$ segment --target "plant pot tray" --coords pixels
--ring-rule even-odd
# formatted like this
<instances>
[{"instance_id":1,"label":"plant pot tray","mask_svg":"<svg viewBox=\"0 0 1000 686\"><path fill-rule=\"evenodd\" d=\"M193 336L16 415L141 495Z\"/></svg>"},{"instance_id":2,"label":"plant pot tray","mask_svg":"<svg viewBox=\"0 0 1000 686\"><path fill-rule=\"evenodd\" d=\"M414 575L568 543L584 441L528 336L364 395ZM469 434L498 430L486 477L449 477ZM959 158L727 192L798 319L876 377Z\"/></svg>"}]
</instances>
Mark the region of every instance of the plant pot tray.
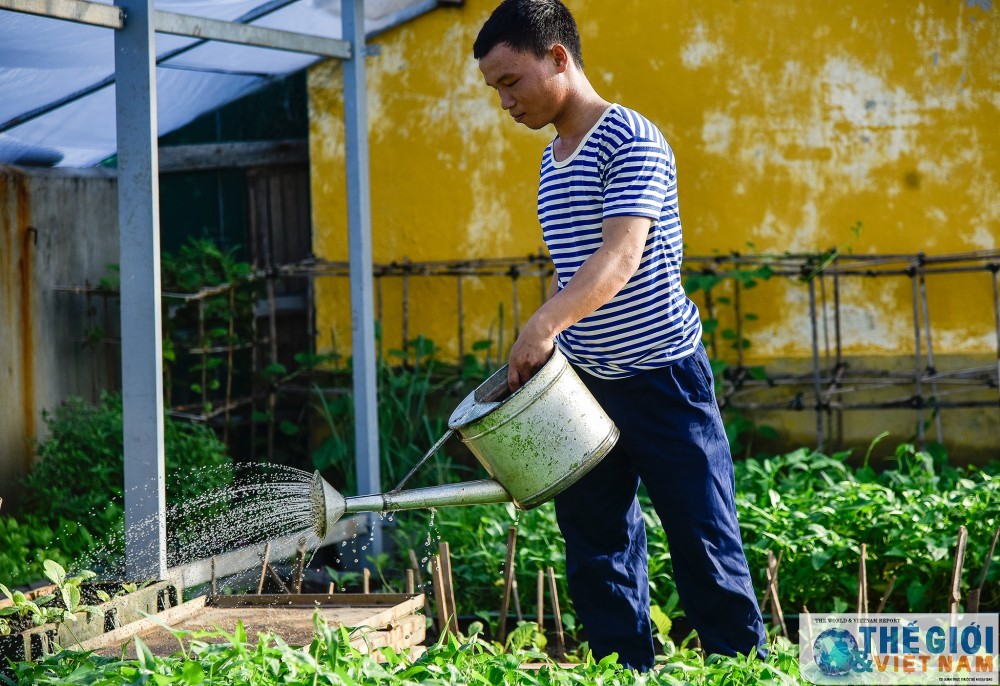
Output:
<instances>
[{"instance_id":1,"label":"plant pot tray","mask_svg":"<svg viewBox=\"0 0 1000 686\"><path fill-rule=\"evenodd\" d=\"M360 651L375 653L379 648L388 647L397 650L418 645L425 640L426 621L423 611L426 597L422 594L345 594L326 594L259 595L199 597L152 617L137 621L83 643L80 648L111 656L121 656L123 646L127 655L135 656L134 637L139 637L154 655L167 656L180 650L179 640L167 627L181 631L234 633L238 622L242 622L250 645L255 643L258 632L276 633L291 645L307 645L314 636L313 615L318 611L324 620L333 627L352 628L351 644ZM227 639L221 636L208 636L197 640L222 643Z\"/></svg>"},{"instance_id":2,"label":"plant pot tray","mask_svg":"<svg viewBox=\"0 0 1000 686\"><path fill-rule=\"evenodd\" d=\"M24 660L36 660L56 650L57 646L68 647L84 642L142 618L147 614L154 614L177 605L180 599L180 591L176 584L166 581L159 581L127 594L112 597L110 601L93 606L90 612L77 612L75 621L56 624L46 624L28 629L20 633L0 637L0 667L6 667L5 657L15 661ZM83 585L84 593L102 590L113 593L122 586L118 583L92 583ZM37 597L43 591L52 592L57 589L53 586L37 590L32 595Z\"/></svg>"}]
</instances>

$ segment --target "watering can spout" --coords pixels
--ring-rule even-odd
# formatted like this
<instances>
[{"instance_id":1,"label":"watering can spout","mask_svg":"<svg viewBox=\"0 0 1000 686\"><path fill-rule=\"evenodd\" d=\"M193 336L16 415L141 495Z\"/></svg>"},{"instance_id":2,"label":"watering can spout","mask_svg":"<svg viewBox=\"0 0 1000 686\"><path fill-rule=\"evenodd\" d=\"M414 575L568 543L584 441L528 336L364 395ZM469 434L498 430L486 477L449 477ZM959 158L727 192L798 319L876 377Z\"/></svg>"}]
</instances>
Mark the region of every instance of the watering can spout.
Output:
<instances>
[{"instance_id":1,"label":"watering can spout","mask_svg":"<svg viewBox=\"0 0 1000 686\"><path fill-rule=\"evenodd\" d=\"M323 479L317 470L313 477L310 499L313 532L323 541L332 529L334 524L346 513L367 512L384 512L444 506L503 503L512 501L512 497L502 485L494 480L488 479L436 486L345 498Z\"/></svg>"}]
</instances>

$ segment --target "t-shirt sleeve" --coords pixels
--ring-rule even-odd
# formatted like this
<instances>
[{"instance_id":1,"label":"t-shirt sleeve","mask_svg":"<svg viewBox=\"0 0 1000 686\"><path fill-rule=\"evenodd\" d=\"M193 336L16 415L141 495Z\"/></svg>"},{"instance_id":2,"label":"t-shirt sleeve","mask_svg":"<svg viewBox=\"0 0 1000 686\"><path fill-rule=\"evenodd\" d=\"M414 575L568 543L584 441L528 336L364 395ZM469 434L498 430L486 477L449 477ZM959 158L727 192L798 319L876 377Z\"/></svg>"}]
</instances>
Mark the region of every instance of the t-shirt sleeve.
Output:
<instances>
[{"instance_id":1,"label":"t-shirt sleeve","mask_svg":"<svg viewBox=\"0 0 1000 686\"><path fill-rule=\"evenodd\" d=\"M655 220L659 218L668 192L671 177L669 156L664 149L652 141L637 138L626 142L610 157L604 171L603 196L603 218L618 216L643 216Z\"/></svg>"}]
</instances>

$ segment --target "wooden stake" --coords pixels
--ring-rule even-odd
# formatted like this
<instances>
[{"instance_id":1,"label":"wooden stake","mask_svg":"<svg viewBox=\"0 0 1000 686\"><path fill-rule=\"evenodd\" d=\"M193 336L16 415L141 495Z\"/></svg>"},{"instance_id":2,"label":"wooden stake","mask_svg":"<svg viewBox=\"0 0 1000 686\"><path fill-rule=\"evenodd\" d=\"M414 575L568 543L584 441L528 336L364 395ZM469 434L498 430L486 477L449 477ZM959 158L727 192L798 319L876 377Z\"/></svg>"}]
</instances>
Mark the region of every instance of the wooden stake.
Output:
<instances>
[{"instance_id":1,"label":"wooden stake","mask_svg":"<svg viewBox=\"0 0 1000 686\"><path fill-rule=\"evenodd\" d=\"M891 593L897 580L897 576L893 575L890 580L889 584L885 592L882 597L876 610L876 614L882 613L886 605L887 600Z\"/></svg>"},{"instance_id":2,"label":"wooden stake","mask_svg":"<svg viewBox=\"0 0 1000 686\"><path fill-rule=\"evenodd\" d=\"M216 557L212 555L211 562L211 582L210 586L211 590L211 594L213 597L217 595L217 588L216 565Z\"/></svg>"},{"instance_id":3,"label":"wooden stake","mask_svg":"<svg viewBox=\"0 0 1000 686\"><path fill-rule=\"evenodd\" d=\"M438 556L432 556L431 561L432 584L438 615L438 625L439 631L442 635L448 630L448 610L441 567Z\"/></svg>"},{"instance_id":4,"label":"wooden stake","mask_svg":"<svg viewBox=\"0 0 1000 686\"><path fill-rule=\"evenodd\" d=\"M506 636L507 615L509 610L510 597L513 589L514 571L514 555L516 547L517 529L515 526L510 526L508 530L504 572L504 581L498 628L498 638L500 642L505 642Z\"/></svg>"},{"instance_id":5,"label":"wooden stake","mask_svg":"<svg viewBox=\"0 0 1000 686\"><path fill-rule=\"evenodd\" d=\"M986 581L988 572L1000 534L1000 527L998 527L995 532L985 559L983 570L978 587L970 590L967 603L966 613L977 613L979 608L979 603L982 590Z\"/></svg>"},{"instance_id":6,"label":"wooden stake","mask_svg":"<svg viewBox=\"0 0 1000 686\"><path fill-rule=\"evenodd\" d=\"M557 639L557 652L555 656L558 660L565 655L565 642L558 596L558 589L553 567L547 567L547 573L549 582L551 599L553 608L554 622Z\"/></svg>"},{"instance_id":7,"label":"wooden stake","mask_svg":"<svg viewBox=\"0 0 1000 686\"><path fill-rule=\"evenodd\" d=\"M542 569L538 569L537 576L537 591L536 595L537 617L537 624L540 632L544 632L544 594L545 574Z\"/></svg>"},{"instance_id":8,"label":"wooden stake","mask_svg":"<svg viewBox=\"0 0 1000 686\"><path fill-rule=\"evenodd\" d=\"M868 589L866 569L866 562L867 546L863 542L860 547L860 553L858 583L857 613L859 617L868 617Z\"/></svg>"},{"instance_id":9,"label":"wooden stake","mask_svg":"<svg viewBox=\"0 0 1000 686\"><path fill-rule=\"evenodd\" d=\"M799 626L800 633L803 627L806 627L806 640L808 644L812 645L813 639L810 613L806 605L803 605L802 613Z\"/></svg>"},{"instance_id":10,"label":"wooden stake","mask_svg":"<svg viewBox=\"0 0 1000 686\"><path fill-rule=\"evenodd\" d=\"M336 590L336 583L331 581L328 586L328 592L329 596L334 594Z\"/></svg>"},{"instance_id":11,"label":"wooden stake","mask_svg":"<svg viewBox=\"0 0 1000 686\"><path fill-rule=\"evenodd\" d=\"M959 604L961 600L960 592L961 576L964 563L968 534L966 527L964 525L959 527L958 534L958 539L955 556L950 587L949 606L949 613L954 616L957 613Z\"/></svg>"},{"instance_id":12,"label":"wooden stake","mask_svg":"<svg viewBox=\"0 0 1000 686\"><path fill-rule=\"evenodd\" d=\"M369 568L365 567L362 571L362 589L364 594L370 594L370 585L371 573Z\"/></svg>"},{"instance_id":13,"label":"wooden stake","mask_svg":"<svg viewBox=\"0 0 1000 686\"><path fill-rule=\"evenodd\" d=\"M418 586L423 586L423 581L419 563L414 550L411 547L408 551L409 558L416 577L416 582Z\"/></svg>"},{"instance_id":14,"label":"wooden stake","mask_svg":"<svg viewBox=\"0 0 1000 686\"><path fill-rule=\"evenodd\" d=\"M267 563L266 567L268 571L271 576L277 583L283 592L287 594L291 594L291 591L284 581L271 565Z\"/></svg>"},{"instance_id":15,"label":"wooden stake","mask_svg":"<svg viewBox=\"0 0 1000 686\"><path fill-rule=\"evenodd\" d=\"M296 593L301 594L304 574L304 570L306 551L304 541L299 544L297 556L297 565L294 580L294 586L296 590Z\"/></svg>"},{"instance_id":16,"label":"wooden stake","mask_svg":"<svg viewBox=\"0 0 1000 686\"><path fill-rule=\"evenodd\" d=\"M519 595L517 578L514 578L512 582L513 601L516 618L519 624L524 621Z\"/></svg>"},{"instance_id":17,"label":"wooden stake","mask_svg":"<svg viewBox=\"0 0 1000 686\"><path fill-rule=\"evenodd\" d=\"M778 584L777 579L780 556L776 559L772 551L768 551L768 561L767 574L768 590L770 597L770 604L772 616L772 624L777 627L781 627L781 634L788 638L788 633L780 603L778 596Z\"/></svg>"},{"instance_id":18,"label":"wooden stake","mask_svg":"<svg viewBox=\"0 0 1000 686\"><path fill-rule=\"evenodd\" d=\"M451 567L450 548L447 541L442 541L439 545L439 550L442 566L442 576L449 614L448 624L452 632L458 634L458 629L457 606L455 601L454 586Z\"/></svg>"},{"instance_id":19,"label":"wooden stake","mask_svg":"<svg viewBox=\"0 0 1000 686\"><path fill-rule=\"evenodd\" d=\"M262 561L261 573L258 585L257 596L262 594L267 572L266 572L268 564L271 547L270 542L267 542L261 559Z\"/></svg>"},{"instance_id":20,"label":"wooden stake","mask_svg":"<svg viewBox=\"0 0 1000 686\"><path fill-rule=\"evenodd\" d=\"M405 569L405 592L408 594L415 594L415 570L411 568Z\"/></svg>"}]
</instances>

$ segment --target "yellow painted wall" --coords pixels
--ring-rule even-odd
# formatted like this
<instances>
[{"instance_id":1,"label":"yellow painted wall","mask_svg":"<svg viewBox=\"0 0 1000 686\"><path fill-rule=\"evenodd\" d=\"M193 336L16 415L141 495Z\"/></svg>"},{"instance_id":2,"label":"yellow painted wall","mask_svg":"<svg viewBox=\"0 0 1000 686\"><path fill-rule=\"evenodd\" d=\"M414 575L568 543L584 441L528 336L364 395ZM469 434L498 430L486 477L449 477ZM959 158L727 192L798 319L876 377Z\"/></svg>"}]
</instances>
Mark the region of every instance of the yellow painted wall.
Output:
<instances>
[{"instance_id":1,"label":"yellow painted wall","mask_svg":"<svg viewBox=\"0 0 1000 686\"><path fill-rule=\"evenodd\" d=\"M682 217L688 253L814 251L840 245L859 253L946 253L1000 248L1000 7L989 0L850 0L838 3L791 0L567 0L580 25L588 76L603 96L641 111L660 126L677 154ZM471 44L496 0L467 0L463 8L436 10L377 39L383 54L368 60L374 261L457 259L536 253L542 244L535 214L535 194L540 153L554 131L530 132L503 113L471 56ZM346 260L346 212L340 67L329 62L310 71L312 187L316 255L333 260ZM845 283L842 314L847 353L894 355L913 350L910 283L907 279ZM991 354L995 349L992 291L988 275L936 277L929 300L938 354ZM749 332L755 357L809 356L810 336L786 317L803 315L807 294L802 285L769 282L746 307L761 316ZM454 353L456 333L454 280L418 279L411 282L410 334L424 333ZM349 349L349 298L345 280L320 279L317 291L319 346ZM510 285L505 279L482 279L464 294L470 340L488 336L502 302L510 325ZM392 281L383 286L385 338L395 347L399 338L400 284ZM523 320L539 302L535 284L523 287ZM850 229L860 220L864 230L856 239Z\"/></svg>"}]
</instances>

